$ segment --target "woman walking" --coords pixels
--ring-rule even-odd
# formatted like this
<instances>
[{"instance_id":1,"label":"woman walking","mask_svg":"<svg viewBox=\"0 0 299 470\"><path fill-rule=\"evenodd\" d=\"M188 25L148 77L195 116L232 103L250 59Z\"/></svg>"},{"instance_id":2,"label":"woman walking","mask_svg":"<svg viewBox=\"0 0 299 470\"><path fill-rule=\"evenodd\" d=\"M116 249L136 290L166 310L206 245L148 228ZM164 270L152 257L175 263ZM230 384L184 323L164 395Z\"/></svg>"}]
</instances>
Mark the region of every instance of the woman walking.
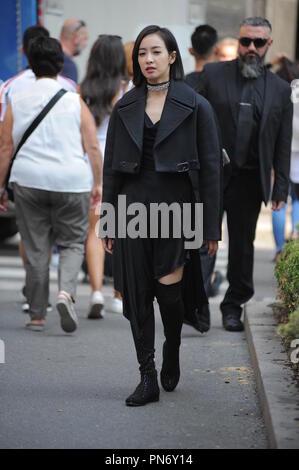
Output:
<instances>
[{"instance_id":1,"label":"woman walking","mask_svg":"<svg viewBox=\"0 0 299 470\"><path fill-rule=\"evenodd\" d=\"M101 200L102 159L96 135L96 129L93 118L86 105L77 93L65 93L37 126L19 150L13 165L10 178L15 200L17 222L26 253L26 293L30 308L29 312L31 320L26 326L32 330L43 331L49 296L49 263L53 242L57 245L59 252L59 261L58 272L59 290L56 306L61 318L61 327L65 332L72 333L77 327L77 318L74 306L77 279L84 253L84 246L87 234L90 197L93 206ZM21 93L16 93L7 108L2 127L0 174L0 209L7 210L7 194L4 183L11 159L12 153L29 127L54 96L62 89L56 79L63 66L63 54L60 43L54 38L40 37L32 41L28 56L29 63L36 77L36 82ZM93 186L91 191L89 171L84 153L88 153L93 173Z\"/></svg>"},{"instance_id":2,"label":"woman walking","mask_svg":"<svg viewBox=\"0 0 299 470\"><path fill-rule=\"evenodd\" d=\"M291 201L287 200L289 201L279 210L272 211L272 218L273 234L276 247L276 252L273 261L276 262L280 259L282 250L287 240L294 240L298 235L299 231L297 225L299 222L299 197L296 193L296 185L298 193L299 173L299 105L296 99L293 104L293 128L291 154L290 171L290 187L289 194ZM283 55L279 55L273 60L273 64L280 66L276 73L281 78L287 81L295 92L296 90L296 84L299 78L299 69L297 64L292 62L286 57ZM285 231L287 215L287 208L290 202L291 202L291 233L286 237Z\"/></svg>"},{"instance_id":3,"label":"woman walking","mask_svg":"<svg viewBox=\"0 0 299 470\"><path fill-rule=\"evenodd\" d=\"M221 168L220 149L212 110L208 102L197 94L183 81L184 75L180 53L175 38L168 29L148 25L137 37L133 52L134 89L129 92L116 104L110 120L106 145L103 186L103 203L110 203L116 207L118 195L126 196L126 204L142 203L149 212L152 203L179 204L181 208L184 203L194 204L195 199L195 189L204 205L203 220L203 233L211 255L216 254L220 232L220 188ZM159 389L154 359L154 337L155 331L153 299L157 298L164 328L163 363L160 377L163 388L169 392L174 390L178 383L180 375L179 352L183 320L191 311L195 312L197 301L207 302L199 271L200 267L199 255L195 267L193 250L185 249L185 238L182 230L178 239L171 225L168 239L161 236L161 222L157 238L150 238L149 230L146 237L128 237L102 238L106 251L115 253L117 284L123 296L124 314L130 322L141 373L141 380L135 391L126 400L127 406L140 406L159 399ZM186 284L190 289L186 297ZM197 270L198 276L191 275ZM147 223L151 219L147 213ZM119 218L117 225L123 223ZM127 223L133 218L127 217Z\"/></svg>"},{"instance_id":4,"label":"woman walking","mask_svg":"<svg viewBox=\"0 0 299 470\"><path fill-rule=\"evenodd\" d=\"M101 34L93 45L89 58L86 76L83 81L80 88L80 92L83 99L89 108L95 120L97 128L97 135L101 151L104 156L106 140L109 121L112 110L118 99L122 97L127 87L127 80L126 61L124 49L120 36ZM99 220L99 214L96 213L95 206L91 206L89 213L89 227L86 245L86 257L91 287L92 290L88 318L103 318L104 297L101 291L103 282L105 252L102 244L96 234L96 226ZM122 313L122 303L119 292L115 291L109 305L105 305L106 309L116 313Z\"/></svg>"}]
</instances>

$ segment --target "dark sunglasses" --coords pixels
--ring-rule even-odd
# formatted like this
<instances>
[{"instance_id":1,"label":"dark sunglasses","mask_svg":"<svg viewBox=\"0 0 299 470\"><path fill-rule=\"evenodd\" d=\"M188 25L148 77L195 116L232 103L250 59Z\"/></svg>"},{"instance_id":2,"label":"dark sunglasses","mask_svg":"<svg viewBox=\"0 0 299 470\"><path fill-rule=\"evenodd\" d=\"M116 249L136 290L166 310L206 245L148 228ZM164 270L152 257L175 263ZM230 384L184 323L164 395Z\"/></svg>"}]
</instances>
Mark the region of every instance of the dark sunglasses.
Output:
<instances>
[{"instance_id":1,"label":"dark sunglasses","mask_svg":"<svg viewBox=\"0 0 299 470\"><path fill-rule=\"evenodd\" d=\"M267 43L269 39L259 38L251 39L253 38L246 37L243 37L239 38L239 43L244 47L249 47L252 42L253 42L256 49L264 47Z\"/></svg>"},{"instance_id":2,"label":"dark sunglasses","mask_svg":"<svg viewBox=\"0 0 299 470\"><path fill-rule=\"evenodd\" d=\"M117 39L122 40L122 37L118 35L104 34L99 34L98 37L99 38Z\"/></svg>"},{"instance_id":3,"label":"dark sunglasses","mask_svg":"<svg viewBox=\"0 0 299 470\"><path fill-rule=\"evenodd\" d=\"M79 19L78 24L74 31L78 31L79 30L83 27L86 27L86 23L82 20L80 20Z\"/></svg>"}]
</instances>

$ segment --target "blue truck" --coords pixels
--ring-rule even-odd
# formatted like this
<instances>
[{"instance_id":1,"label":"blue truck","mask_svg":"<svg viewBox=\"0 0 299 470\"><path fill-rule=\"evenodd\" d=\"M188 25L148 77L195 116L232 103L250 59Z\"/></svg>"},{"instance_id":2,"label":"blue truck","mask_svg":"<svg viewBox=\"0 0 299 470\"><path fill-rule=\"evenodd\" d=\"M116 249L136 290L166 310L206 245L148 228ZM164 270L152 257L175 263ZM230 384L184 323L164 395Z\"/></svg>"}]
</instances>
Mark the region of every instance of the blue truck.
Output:
<instances>
[{"instance_id":1,"label":"blue truck","mask_svg":"<svg viewBox=\"0 0 299 470\"><path fill-rule=\"evenodd\" d=\"M18 73L26 67L26 60L22 53L22 41L24 30L31 25L37 24L39 16L38 8L41 2L37 0L1 0L0 31L0 84ZM13 204L6 214L0 212L0 242L14 235L18 230L16 224Z\"/></svg>"},{"instance_id":2,"label":"blue truck","mask_svg":"<svg viewBox=\"0 0 299 470\"><path fill-rule=\"evenodd\" d=\"M0 58L0 80L5 81L22 70L26 67L26 61L21 49L24 30L31 25L37 24L38 20L38 8L41 3L37 0L1 0L0 31Z\"/></svg>"}]
</instances>

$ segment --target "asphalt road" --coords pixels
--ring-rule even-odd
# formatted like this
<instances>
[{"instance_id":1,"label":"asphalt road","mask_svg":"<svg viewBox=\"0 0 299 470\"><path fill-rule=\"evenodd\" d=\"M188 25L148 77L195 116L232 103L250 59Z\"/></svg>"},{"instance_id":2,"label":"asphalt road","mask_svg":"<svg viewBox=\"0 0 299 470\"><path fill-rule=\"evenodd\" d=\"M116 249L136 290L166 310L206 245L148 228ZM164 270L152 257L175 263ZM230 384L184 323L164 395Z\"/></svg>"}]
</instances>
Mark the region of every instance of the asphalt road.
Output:
<instances>
[{"instance_id":1,"label":"asphalt road","mask_svg":"<svg viewBox=\"0 0 299 470\"><path fill-rule=\"evenodd\" d=\"M212 327L209 333L202 335L188 326L183 326L181 362L181 380L176 390L172 394L161 390L160 401L140 408L127 408L124 403L125 399L134 389L138 382L138 369L128 322L122 316L110 313L102 320L86 320L89 292L89 286L79 285L77 307L80 323L78 331L72 335L66 335L60 328L58 315L54 309L48 316L45 332L36 333L25 330L24 325L27 317L20 312L21 305L19 291L23 281L20 277L21 267L6 267L0 255L0 338L5 342L6 362L0 366L0 448L32 448L171 449L226 449L267 448L268 445L247 346L245 333L228 333L222 329L218 306L220 297L212 300ZM258 298L272 295L271 287L273 267L270 262L272 252L259 250L256 263L257 293ZM162 325L157 311L157 323L156 346L158 371L161 367ZM55 302L56 285L53 277L51 284L51 300ZM105 296L111 295L112 287L105 287ZM220 258L220 265L226 266L226 257ZM15 270L19 274L14 277L11 273Z\"/></svg>"}]
</instances>

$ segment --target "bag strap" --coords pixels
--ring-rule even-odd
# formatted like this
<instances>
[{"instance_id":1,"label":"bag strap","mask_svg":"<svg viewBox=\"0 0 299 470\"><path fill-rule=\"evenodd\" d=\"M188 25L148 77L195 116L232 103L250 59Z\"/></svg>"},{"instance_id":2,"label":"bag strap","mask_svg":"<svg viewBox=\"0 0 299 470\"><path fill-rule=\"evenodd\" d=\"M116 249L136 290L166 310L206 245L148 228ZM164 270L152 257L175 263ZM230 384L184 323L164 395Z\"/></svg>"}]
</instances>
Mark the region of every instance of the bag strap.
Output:
<instances>
[{"instance_id":1,"label":"bag strap","mask_svg":"<svg viewBox=\"0 0 299 470\"><path fill-rule=\"evenodd\" d=\"M29 137L52 108L57 102L67 91L64 89L60 89L51 99L34 120L27 129L23 135L17 147L11 160L8 172L6 178L6 185L7 187L10 176L12 166L17 154Z\"/></svg>"}]
</instances>

